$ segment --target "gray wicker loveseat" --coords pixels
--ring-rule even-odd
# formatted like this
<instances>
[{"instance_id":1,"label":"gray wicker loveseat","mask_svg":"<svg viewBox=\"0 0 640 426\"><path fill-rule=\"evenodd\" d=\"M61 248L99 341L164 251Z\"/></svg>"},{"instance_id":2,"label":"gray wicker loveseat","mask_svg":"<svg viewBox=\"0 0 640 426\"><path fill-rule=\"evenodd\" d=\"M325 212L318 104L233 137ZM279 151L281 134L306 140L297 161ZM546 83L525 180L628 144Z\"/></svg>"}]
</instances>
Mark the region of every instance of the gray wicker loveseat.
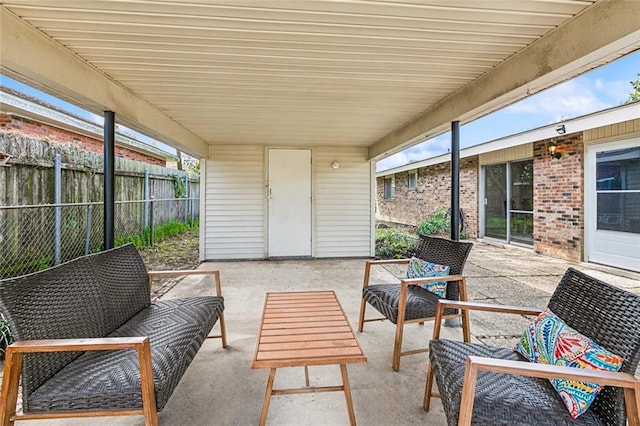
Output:
<instances>
[{"instance_id":1,"label":"gray wicker loveseat","mask_svg":"<svg viewBox=\"0 0 640 426\"><path fill-rule=\"evenodd\" d=\"M224 307L218 271L210 270L148 272L134 245L129 245L79 258L44 271L16 278L0 281L0 309L5 314L16 342L7 348L0 404L0 419L5 426L16 420L63 417L126 415L144 415L147 426L157 424L157 412L162 410L206 337L220 337L225 348L226 336L223 313ZM151 302L150 283L155 276L210 274L216 285L216 296L201 296ZM15 415L20 376L22 380L23 414ZM222 330L219 336L208 336L218 319Z\"/></svg>"}]
</instances>

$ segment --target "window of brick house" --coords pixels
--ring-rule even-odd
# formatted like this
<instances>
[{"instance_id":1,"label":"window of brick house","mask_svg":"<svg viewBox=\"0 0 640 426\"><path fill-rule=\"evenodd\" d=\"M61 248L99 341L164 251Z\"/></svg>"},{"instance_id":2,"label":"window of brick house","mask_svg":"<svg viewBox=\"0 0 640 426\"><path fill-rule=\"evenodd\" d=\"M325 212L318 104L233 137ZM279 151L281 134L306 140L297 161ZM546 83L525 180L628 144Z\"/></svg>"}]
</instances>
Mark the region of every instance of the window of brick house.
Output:
<instances>
[{"instance_id":1,"label":"window of brick house","mask_svg":"<svg viewBox=\"0 0 640 426\"><path fill-rule=\"evenodd\" d=\"M394 196L394 192L395 186L394 177L392 176L390 177L385 177L384 182L384 199L392 199Z\"/></svg>"},{"instance_id":2,"label":"window of brick house","mask_svg":"<svg viewBox=\"0 0 640 426\"><path fill-rule=\"evenodd\" d=\"M416 188L417 186L418 174L417 170L413 170L408 173L408 188Z\"/></svg>"},{"instance_id":3,"label":"window of brick house","mask_svg":"<svg viewBox=\"0 0 640 426\"><path fill-rule=\"evenodd\" d=\"M640 234L640 146L612 151L597 152L596 159L597 229Z\"/></svg>"}]
</instances>

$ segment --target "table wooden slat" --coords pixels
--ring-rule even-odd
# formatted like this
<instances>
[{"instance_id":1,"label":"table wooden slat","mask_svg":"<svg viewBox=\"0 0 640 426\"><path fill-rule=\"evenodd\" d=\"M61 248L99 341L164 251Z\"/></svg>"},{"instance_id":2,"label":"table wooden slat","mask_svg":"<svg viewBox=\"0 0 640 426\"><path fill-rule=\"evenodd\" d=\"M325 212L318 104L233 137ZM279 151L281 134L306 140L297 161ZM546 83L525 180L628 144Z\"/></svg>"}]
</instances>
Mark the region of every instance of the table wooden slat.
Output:
<instances>
[{"instance_id":1,"label":"table wooden slat","mask_svg":"<svg viewBox=\"0 0 640 426\"><path fill-rule=\"evenodd\" d=\"M260 340L261 343L274 343L285 342L308 341L315 341L339 339L350 339L353 335L349 332L338 332L336 333L296 334L276 335L275 336L263 335Z\"/></svg>"},{"instance_id":2,"label":"table wooden slat","mask_svg":"<svg viewBox=\"0 0 640 426\"><path fill-rule=\"evenodd\" d=\"M278 342L272 343L262 342L259 346L259 352L274 351L297 350L309 349L330 348L353 347L358 347L352 339L345 339L341 340L335 339L331 340L304 341L290 342Z\"/></svg>"},{"instance_id":3,"label":"table wooden slat","mask_svg":"<svg viewBox=\"0 0 640 426\"><path fill-rule=\"evenodd\" d=\"M265 316L264 324L277 324L292 323L301 322L301 319L303 319L307 322L339 322L344 323L345 321L342 315L329 314L323 315L318 315L314 314L310 316L295 316L293 317L287 316L273 318L273 317L266 318Z\"/></svg>"},{"instance_id":4,"label":"table wooden slat","mask_svg":"<svg viewBox=\"0 0 640 426\"><path fill-rule=\"evenodd\" d=\"M284 329L262 330L261 336L266 336L289 335L293 334L302 335L307 335L316 334L329 333L352 332L350 326L346 325L339 327L316 327L293 329Z\"/></svg>"},{"instance_id":5,"label":"table wooden slat","mask_svg":"<svg viewBox=\"0 0 640 426\"><path fill-rule=\"evenodd\" d=\"M343 348L329 348L301 350L263 351L259 353L258 361L263 360L281 360L310 358L315 359L325 359L329 360L331 364L335 364L334 357L342 357L356 355L361 355L361 350L357 347L347 347Z\"/></svg>"},{"instance_id":6,"label":"table wooden slat","mask_svg":"<svg viewBox=\"0 0 640 426\"><path fill-rule=\"evenodd\" d=\"M305 317L319 315L340 315L343 313L339 310L315 310L299 309L295 311L270 310L267 314L263 315L265 319L276 318L299 317Z\"/></svg>"}]
</instances>

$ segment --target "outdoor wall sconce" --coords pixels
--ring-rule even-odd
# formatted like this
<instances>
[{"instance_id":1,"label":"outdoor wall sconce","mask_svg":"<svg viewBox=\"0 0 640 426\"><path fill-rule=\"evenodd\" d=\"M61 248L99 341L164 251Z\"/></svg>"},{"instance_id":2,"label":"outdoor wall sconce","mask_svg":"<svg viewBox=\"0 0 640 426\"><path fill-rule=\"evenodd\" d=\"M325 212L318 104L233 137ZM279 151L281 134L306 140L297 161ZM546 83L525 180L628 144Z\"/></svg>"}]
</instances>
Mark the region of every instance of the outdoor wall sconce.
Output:
<instances>
[{"instance_id":1,"label":"outdoor wall sconce","mask_svg":"<svg viewBox=\"0 0 640 426\"><path fill-rule=\"evenodd\" d=\"M552 158L557 160L557 159L561 158L562 154L558 151L558 147L556 143L552 140L549 145L548 148L549 153L551 157Z\"/></svg>"},{"instance_id":2,"label":"outdoor wall sconce","mask_svg":"<svg viewBox=\"0 0 640 426\"><path fill-rule=\"evenodd\" d=\"M562 135L566 133L566 128L564 124L557 126L556 129L555 129L558 134Z\"/></svg>"},{"instance_id":3,"label":"outdoor wall sconce","mask_svg":"<svg viewBox=\"0 0 640 426\"><path fill-rule=\"evenodd\" d=\"M331 167L335 170L339 169L340 167L340 163L338 161L334 161L331 163Z\"/></svg>"}]
</instances>

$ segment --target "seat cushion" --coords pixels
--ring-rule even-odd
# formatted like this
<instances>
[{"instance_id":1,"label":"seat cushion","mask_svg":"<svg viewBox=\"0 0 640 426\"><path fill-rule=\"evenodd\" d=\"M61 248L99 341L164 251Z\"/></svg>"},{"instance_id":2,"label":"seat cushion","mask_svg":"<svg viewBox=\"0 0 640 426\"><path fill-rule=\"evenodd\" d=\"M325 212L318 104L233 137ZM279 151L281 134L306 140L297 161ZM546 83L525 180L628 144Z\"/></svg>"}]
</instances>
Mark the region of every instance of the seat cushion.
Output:
<instances>
[{"instance_id":1,"label":"seat cushion","mask_svg":"<svg viewBox=\"0 0 640 426\"><path fill-rule=\"evenodd\" d=\"M590 409L574 420L565 407L560 397L548 380L489 372L479 372L477 378L472 421L472 425L601 425L606 424ZM429 356L449 426L457 425L460 405L465 363L468 356L475 356L527 362L523 357L510 348L497 348L484 345L445 340L435 340L430 342Z\"/></svg>"},{"instance_id":2,"label":"seat cushion","mask_svg":"<svg viewBox=\"0 0 640 426\"><path fill-rule=\"evenodd\" d=\"M363 288L363 298L388 319L395 324L397 323L398 305L400 289L400 284L383 284L379 285L370 285ZM434 317L439 297L419 286L408 286L407 301L405 316L405 320ZM458 310L452 309L444 309L444 315L449 315L456 314Z\"/></svg>"},{"instance_id":3,"label":"seat cushion","mask_svg":"<svg viewBox=\"0 0 640 426\"><path fill-rule=\"evenodd\" d=\"M224 309L223 299L219 297L192 297L182 299L158 301L140 312L108 337L146 336L150 338L157 410L161 411L200 347ZM30 397L24 411L33 412L55 410L137 408L142 406L139 371L136 351L132 350L102 351L87 352L69 364L36 390Z\"/></svg>"}]
</instances>

